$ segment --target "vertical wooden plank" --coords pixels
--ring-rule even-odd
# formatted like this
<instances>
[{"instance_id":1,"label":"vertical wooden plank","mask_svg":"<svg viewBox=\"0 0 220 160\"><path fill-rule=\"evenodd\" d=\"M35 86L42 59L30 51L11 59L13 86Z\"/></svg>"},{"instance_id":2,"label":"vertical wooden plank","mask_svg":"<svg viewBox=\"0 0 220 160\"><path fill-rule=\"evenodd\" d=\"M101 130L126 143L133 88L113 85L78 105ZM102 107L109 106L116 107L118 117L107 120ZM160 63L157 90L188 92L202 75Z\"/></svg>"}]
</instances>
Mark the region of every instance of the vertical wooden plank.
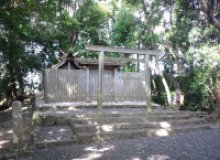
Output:
<instances>
[{"instance_id":1,"label":"vertical wooden plank","mask_svg":"<svg viewBox=\"0 0 220 160\"><path fill-rule=\"evenodd\" d=\"M51 92L51 87L50 89L51 83L51 79L50 81L51 74L50 70L47 70L47 83L46 81L47 85L47 93L48 103L52 102L51 101L51 94L50 96ZM50 82L50 83L49 84L49 82Z\"/></svg>"},{"instance_id":2,"label":"vertical wooden plank","mask_svg":"<svg viewBox=\"0 0 220 160\"><path fill-rule=\"evenodd\" d=\"M82 101L83 91L83 83L85 86L86 79L84 79L82 71L81 73L80 70L77 70L78 76L79 77L78 84L78 101Z\"/></svg>"},{"instance_id":3,"label":"vertical wooden plank","mask_svg":"<svg viewBox=\"0 0 220 160\"><path fill-rule=\"evenodd\" d=\"M64 93L63 96L64 101L67 102L67 97L68 93L67 95L68 91L68 84L67 80L68 72L67 70L62 70L64 71L63 82L64 85L63 86Z\"/></svg>"},{"instance_id":4,"label":"vertical wooden plank","mask_svg":"<svg viewBox=\"0 0 220 160\"><path fill-rule=\"evenodd\" d=\"M46 75L45 79L46 83L45 81L46 84L45 89L46 87L46 92L47 102L48 104L50 100L49 99L49 91L50 93L49 88L49 83L48 85L49 77L49 72L50 71L46 70Z\"/></svg>"},{"instance_id":5,"label":"vertical wooden plank","mask_svg":"<svg viewBox=\"0 0 220 160\"><path fill-rule=\"evenodd\" d=\"M66 70L65 79L66 87L66 91L65 100L66 98L65 102L69 102L69 93L70 95L69 88L69 70Z\"/></svg>"},{"instance_id":6,"label":"vertical wooden plank","mask_svg":"<svg viewBox=\"0 0 220 160\"><path fill-rule=\"evenodd\" d=\"M79 78L79 74L76 72L75 71L76 75L76 94L75 92L76 98L77 103L79 100L79 82L80 82Z\"/></svg>"},{"instance_id":7,"label":"vertical wooden plank","mask_svg":"<svg viewBox=\"0 0 220 160\"><path fill-rule=\"evenodd\" d=\"M114 69L113 76L113 102L117 102L117 98L116 100L117 96L117 69Z\"/></svg>"},{"instance_id":8,"label":"vertical wooden plank","mask_svg":"<svg viewBox=\"0 0 220 160\"><path fill-rule=\"evenodd\" d=\"M64 85L62 81L62 79L63 71L59 69L58 71L57 84L57 98L58 102L62 101L63 100L62 97L61 98L63 92L61 91L63 91L62 88L63 90L62 86Z\"/></svg>"},{"instance_id":9,"label":"vertical wooden plank","mask_svg":"<svg viewBox=\"0 0 220 160\"><path fill-rule=\"evenodd\" d=\"M76 73L77 72L73 71L71 76L71 80L72 86L74 86L72 89L71 101L76 101L76 85L77 85L76 81L77 75L76 77Z\"/></svg>"},{"instance_id":10,"label":"vertical wooden plank","mask_svg":"<svg viewBox=\"0 0 220 160\"><path fill-rule=\"evenodd\" d=\"M77 100L78 102L82 100L80 98L81 96L81 91L82 87L81 89L81 83L82 81L80 72L77 71L77 80L78 78L77 85Z\"/></svg>"},{"instance_id":11,"label":"vertical wooden plank","mask_svg":"<svg viewBox=\"0 0 220 160\"><path fill-rule=\"evenodd\" d=\"M145 92L146 85L142 84L143 91L142 89L142 91L144 94L143 93L144 96L142 96L142 100L143 102L146 101L146 97L145 99L146 95L145 97ZM142 82L146 81L145 80L145 75L142 74L141 77Z\"/></svg>"},{"instance_id":12,"label":"vertical wooden plank","mask_svg":"<svg viewBox=\"0 0 220 160\"><path fill-rule=\"evenodd\" d=\"M44 89L45 81L45 70L43 70L42 75L41 87L41 91L45 90Z\"/></svg>"},{"instance_id":13,"label":"vertical wooden plank","mask_svg":"<svg viewBox=\"0 0 220 160\"><path fill-rule=\"evenodd\" d=\"M106 79L107 74L106 71L103 71L103 101L105 98L105 102L108 98L106 96L106 81L107 77Z\"/></svg>"},{"instance_id":14,"label":"vertical wooden plank","mask_svg":"<svg viewBox=\"0 0 220 160\"><path fill-rule=\"evenodd\" d=\"M59 103L62 99L61 95L62 93L62 88L61 88L63 84L62 81L61 77L62 79L62 70L57 70L58 72L56 79L57 83L56 85L57 91L57 100Z\"/></svg>"},{"instance_id":15,"label":"vertical wooden plank","mask_svg":"<svg viewBox=\"0 0 220 160\"><path fill-rule=\"evenodd\" d=\"M79 103L80 99L81 91L80 87L81 83L81 78L80 80L81 74L80 76L79 72L77 72L77 100Z\"/></svg>"},{"instance_id":16,"label":"vertical wooden plank","mask_svg":"<svg viewBox=\"0 0 220 160\"><path fill-rule=\"evenodd\" d=\"M98 84L98 91L97 104L98 102L97 107L97 114L101 114L102 110L103 96L103 78L104 62L104 53L102 50L99 55L99 69Z\"/></svg>"},{"instance_id":17,"label":"vertical wooden plank","mask_svg":"<svg viewBox=\"0 0 220 160\"><path fill-rule=\"evenodd\" d=\"M96 74L95 76L93 70L90 70L89 79L90 77L90 100L93 101L94 100L94 96L97 97L97 93L96 91L94 95L95 88L96 88L98 87L94 85L96 85L96 81L94 81L94 78L98 79L97 78Z\"/></svg>"},{"instance_id":18,"label":"vertical wooden plank","mask_svg":"<svg viewBox=\"0 0 220 160\"><path fill-rule=\"evenodd\" d=\"M46 70L47 74L46 82L47 94L47 101L49 104L50 100L49 94L50 92L50 86L49 85L51 84L48 83L50 78L50 74L49 70Z\"/></svg>"},{"instance_id":19,"label":"vertical wooden plank","mask_svg":"<svg viewBox=\"0 0 220 160\"><path fill-rule=\"evenodd\" d=\"M129 92L130 100L128 101L133 101L133 97L134 97L136 93L133 94L132 91L134 83L133 84L134 80L134 74L136 74L132 72L131 74L131 78L129 83L130 87L129 88Z\"/></svg>"},{"instance_id":20,"label":"vertical wooden plank","mask_svg":"<svg viewBox=\"0 0 220 160\"><path fill-rule=\"evenodd\" d=\"M68 62L68 68L67 73L68 71L67 78L67 85L68 83L67 90L67 101L70 102L71 92L71 86L70 82L71 84L70 77L70 71L71 73L70 66L70 62Z\"/></svg>"},{"instance_id":21,"label":"vertical wooden plank","mask_svg":"<svg viewBox=\"0 0 220 160\"><path fill-rule=\"evenodd\" d=\"M120 97L121 95L120 100L121 101L123 101L124 93L123 95L124 89L124 81L123 77L124 73L121 72L120 79L120 84L121 82L120 87L121 85L120 93Z\"/></svg>"},{"instance_id":22,"label":"vertical wooden plank","mask_svg":"<svg viewBox=\"0 0 220 160\"><path fill-rule=\"evenodd\" d=\"M93 75L94 79L93 80L94 84L93 89L94 89L93 94L93 96L94 94L93 99L96 100L98 96L98 79L97 81L98 76L98 72L93 71Z\"/></svg>"},{"instance_id":23,"label":"vertical wooden plank","mask_svg":"<svg viewBox=\"0 0 220 160\"><path fill-rule=\"evenodd\" d=\"M140 88L139 87L141 83L140 79L139 78L139 73L136 73L135 80L134 79L135 87L134 89L135 91L136 92L139 90L136 90ZM139 94L136 93L135 99L137 101L139 101L139 97L141 94L141 91L140 89L139 93L140 92Z\"/></svg>"},{"instance_id":24,"label":"vertical wooden plank","mask_svg":"<svg viewBox=\"0 0 220 160\"><path fill-rule=\"evenodd\" d=\"M76 75L75 77L76 71L74 70L72 70L71 75L71 87L72 85L71 92L71 98L70 96L71 102L74 102L75 100L76 94L75 96L75 92L76 88L75 90L77 84L75 83L76 81Z\"/></svg>"},{"instance_id":25,"label":"vertical wooden plank","mask_svg":"<svg viewBox=\"0 0 220 160\"><path fill-rule=\"evenodd\" d=\"M87 80L86 73L87 75L87 70L82 70L83 71L80 71L81 75L81 79L82 77L83 81L82 80L80 86L81 90L81 94L80 97L81 95L80 101L83 101L84 98L87 102Z\"/></svg>"},{"instance_id":26,"label":"vertical wooden plank","mask_svg":"<svg viewBox=\"0 0 220 160\"><path fill-rule=\"evenodd\" d=\"M69 91L70 86L69 81L69 70L66 70L66 79L65 80L67 85L66 86L66 94L65 98L66 98L65 102L69 102L70 90Z\"/></svg>"},{"instance_id":27,"label":"vertical wooden plank","mask_svg":"<svg viewBox=\"0 0 220 160\"><path fill-rule=\"evenodd\" d=\"M52 95L53 99L53 103L55 103L56 99L55 98L55 89L54 85L55 87L54 80L55 72L54 74L55 70L52 70L52 78L51 76L52 80L51 78L52 82L53 82L51 88L52 86L52 93L53 97Z\"/></svg>"},{"instance_id":28,"label":"vertical wooden plank","mask_svg":"<svg viewBox=\"0 0 220 160\"><path fill-rule=\"evenodd\" d=\"M46 70L44 70L43 73L43 82L42 87L43 85L44 99L44 100L47 104L48 100L47 95L48 94L47 91L48 93L47 88L47 77Z\"/></svg>"},{"instance_id":29,"label":"vertical wooden plank","mask_svg":"<svg viewBox=\"0 0 220 160\"><path fill-rule=\"evenodd\" d=\"M92 73L90 69L89 74L89 82L90 80L89 85L89 92L90 90L89 97L90 101L94 100L92 98L93 93L92 95L92 92L93 91L92 88L93 82Z\"/></svg>"},{"instance_id":30,"label":"vertical wooden plank","mask_svg":"<svg viewBox=\"0 0 220 160\"><path fill-rule=\"evenodd\" d=\"M133 73L131 71L130 76L131 76L129 82L129 89L128 87L129 91L129 100L127 101L132 101L132 91L131 93L132 85L133 77Z\"/></svg>"},{"instance_id":31,"label":"vertical wooden plank","mask_svg":"<svg viewBox=\"0 0 220 160\"><path fill-rule=\"evenodd\" d=\"M127 84L128 84L127 80L125 76L126 73L123 73L123 77L122 75L123 81L123 90L124 88L123 93L123 97L122 101L126 101L126 96L128 92L128 88Z\"/></svg>"},{"instance_id":32,"label":"vertical wooden plank","mask_svg":"<svg viewBox=\"0 0 220 160\"><path fill-rule=\"evenodd\" d=\"M82 97L82 102L83 100L84 99L89 100L88 96L89 98L89 91L88 93L89 89L89 82L88 84L87 79L89 81L88 75L90 74L87 75L87 69L84 73L83 71L84 75L83 73L84 77L84 81L85 80L84 84L86 84L84 87L83 93L84 91L84 97ZM88 70L88 72L89 72L89 71Z\"/></svg>"},{"instance_id":33,"label":"vertical wooden plank","mask_svg":"<svg viewBox=\"0 0 220 160\"><path fill-rule=\"evenodd\" d=\"M121 72L120 71L119 78L119 87L118 85L119 89L119 93L118 91L119 95L118 93L119 101L119 102L123 100L122 97L123 99L123 84L122 77L123 73Z\"/></svg>"},{"instance_id":34,"label":"vertical wooden plank","mask_svg":"<svg viewBox=\"0 0 220 160\"><path fill-rule=\"evenodd\" d=\"M60 78L61 74L60 76L61 71L59 70L57 70L57 77L55 77L56 79L56 86L53 87L56 87L56 92L57 102L60 102L60 84L63 84L60 82Z\"/></svg>"},{"instance_id":35,"label":"vertical wooden plank","mask_svg":"<svg viewBox=\"0 0 220 160\"><path fill-rule=\"evenodd\" d=\"M59 101L65 101L64 97L65 99L64 95L65 97L65 90L66 82L64 82L65 76L65 70L61 70L60 74L61 72L59 79L59 91L60 89L59 93L60 91L59 96Z\"/></svg>"},{"instance_id":36,"label":"vertical wooden plank","mask_svg":"<svg viewBox=\"0 0 220 160\"><path fill-rule=\"evenodd\" d=\"M116 79L115 84L116 82L116 96L115 94L116 98L116 102L120 101L120 87L121 89L120 85L121 81L120 83L120 77L119 72L117 72Z\"/></svg>"},{"instance_id":37,"label":"vertical wooden plank","mask_svg":"<svg viewBox=\"0 0 220 160\"><path fill-rule=\"evenodd\" d=\"M55 91L54 85L55 86L54 81L54 76L55 74L53 69L51 73L52 73L51 79L53 83L52 82L53 85L51 86L52 90L52 93L51 94L53 99L53 103L55 103L55 95L54 97L55 93L54 95Z\"/></svg>"},{"instance_id":38,"label":"vertical wooden plank","mask_svg":"<svg viewBox=\"0 0 220 160\"><path fill-rule=\"evenodd\" d=\"M78 85L78 77L77 72L74 72L74 87L75 85L74 89L74 93L73 91L74 97L74 101L77 101L78 97L77 99Z\"/></svg>"},{"instance_id":39,"label":"vertical wooden plank","mask_svg":"<svg viewBox=\"0 0 220 160\"><path fill-rule=\"evenodd\" d=\"M50 79L52 83L50 84L51 94L51 102L54 103L54 86L53 88L54 84L53 78L54 76L54 72L55 71L51 70L51 75Z\"/></svg>"},{"instance_id":40,"label":"vertical wooden plank","mask_svg":"<svg viewBox=\"0 0 220 160\"><path fill-rule=\"evenodd\" d=\"M115 82L114 80L115 86L115 102L118 102L119 100L119 82L120 84L119 77L119 72L115 72Z\"/></svg>"},{"instance_id":41,"label":"vertical wooden plank","mask_svg":"<svg viewBox=\"0 0 220 160\"><path fill-rule=\"evenodd\" d=\"M57 86L56 82L57 74L56 75L57 71L58 70L53 69L53 74L52 78L53 82L53 87L52 85L53 89L53 93L54 103L58 102L57 101L57 100L56 97L57 99L56 94L56 90Z\"/></svg>"},{"instance_id":42,"label":"vertical wooden plank","mask_svg":"<svg viewBox=\"0 0 220 160\"><path fill-rule=\"evenodd\" d=\"M151 73L149 64L150 58L149 60L149 55L147 54L145 54L145 83L146 89L145 87L146 93L146 104L147 110L145 111L149 112L152 112L151 95Z\"/></svg>"}]
</instances>

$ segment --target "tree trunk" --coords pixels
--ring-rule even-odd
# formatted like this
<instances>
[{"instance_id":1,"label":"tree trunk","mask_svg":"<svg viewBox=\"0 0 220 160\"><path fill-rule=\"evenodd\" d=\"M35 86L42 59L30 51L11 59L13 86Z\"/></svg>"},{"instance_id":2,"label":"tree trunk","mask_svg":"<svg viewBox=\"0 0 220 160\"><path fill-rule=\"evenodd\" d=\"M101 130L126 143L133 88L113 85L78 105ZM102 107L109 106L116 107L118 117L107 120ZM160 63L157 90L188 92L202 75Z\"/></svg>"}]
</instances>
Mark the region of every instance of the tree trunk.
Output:
<instances>
[{"instance_id":1,"label":"tree trunk","mask_svg":"<svg viewBox=\"0 0 220 160\"><path fill-rule=\"evenodd\" d=\"M159 70L159 69L158 67L159 72L159 75L164 86L167 97L168 108L169 107L173 107L171 95L169 87L165 78L162 72L162 71Z\"/></svg>"},{"instance_id":2,"label":"tree trunk","mask_svg":"<svg viewBox=\"0 0 220 160\"><path fill-rule=\"evenodd\" d=\"M156 68L163 84L163 86L164 86L167 97L167 98L168 107L173 107L171 95L169 87L167 82L164 76L162 71L160 69L158 64L158 60L154 59L156 64Z\"/></svg>"}]
</instances>

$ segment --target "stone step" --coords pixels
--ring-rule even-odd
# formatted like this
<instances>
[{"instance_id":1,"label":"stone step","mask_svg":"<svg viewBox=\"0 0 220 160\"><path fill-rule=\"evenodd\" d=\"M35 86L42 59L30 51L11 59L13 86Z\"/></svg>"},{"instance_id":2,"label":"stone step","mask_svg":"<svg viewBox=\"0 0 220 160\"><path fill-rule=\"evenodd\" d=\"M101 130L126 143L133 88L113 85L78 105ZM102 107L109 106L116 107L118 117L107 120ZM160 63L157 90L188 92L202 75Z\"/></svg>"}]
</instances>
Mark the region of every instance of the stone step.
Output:
<instances>
[{"instance_id":1,"label":"stone step","mask_svg":"<svg viewBox=\"0 0 220 160\"><path fill-rule=\"evenodd\" d=\"M143 116L137 117L139 116L115 117L104 117L96 118L98 117L74 118L70 119L70 123L81 124L98 124L102 125L103 124L120 123L126 122L129 123L143 122L147 122L156 121L156 122L161 121L173 120L182 119L188 119L192 117L193 116L186 114L182 114L184 115L160 115L156 116L152 115L153 116Z\"/></svg>"},{"instance_id":2,"label":"stone step","mask_svg":"<svg viewBox=\"0 0 220 160\"><path fill-rule=\"evenodd\" d=\"M129 139L141 137L150 137L155 136L162 137L171 135L177 133L190 132L195 131L212 129L213 128L209 125L208 124L204 125L198 125L192 126L178 127L163 129L165 128L149 129L144 129L126 130L118 130L106 132L102 131L96 132L86 132L78 133L77 139L78 137L78 143L88 143L100 141L110 140L125 139Z\"/></svg>"},{"instance_id":3,"label":"stone step","mask_svg":"<svg viewBox=\"0 0 220 160\"><path fill-rule=\"evenodd\" d=\"M133 129L154 128L167 128L184 126L189 125L203 124L206 123L206 119L200 118L193 118L189 119L181 119L166 121L162 121L158 122L154 121L146 122L127 122L107 124L91 123L70 123L71 126L75 131L80 132L92 132L96 131L100 128L102 130L109 130L109 131L113 130L128 129L132 130Z\"/></svg>"},{"instance_id":4,"label":"stone step","mask_svg":"<svg viewBox=\"0 0 220 160\"><path fill-rule=\"evenodd\" d=\"M111 123L119 121L121 122L126 121L126 122L135 121L157 121L177 119L184 119L189 118L193 116L197 116L196 113L182 112L171 113L167 112L161 113L152 113L147 115L142 113L134 114L104 114L100 116L98 116L95 114L84 114L76 115L66 112L62 113L58 112L49 112L45 113L39 113L37 117L38 118L34 118L34 123L41 126L41 125L45 125L47 126L51 125L68 124L69 121L76 123L80 123L84 121L98 122L105 123Z\"/></svg>"},{"instance_id":5,"label":"stone step","mask_svg":"<svg viewBox=\"0 0 220 160\"><path fill-rule=\"evenodd\" d=\"M63 145L71 144L76 142L76 138L75 134L74 134L72 129L68 126L64 125L65 126L59 125L61 126L50 126L36 127L34 131L34 144L36 148L43 148L56 146Z\"/></svg>"},{"instance_id":6,"label":"stone step","mask_svg":"<svg viewBox=\"0 0 220 160\"><path fill-rule=\"evenodd\" d=\"M153 110L153 112L148 113L147 114L145 109L138 108L132 109L119 109L121 108L115 109L110 108L108 109L103 109L103 111L101 115L98 115L102 117L111 116L111 117L113 116L117 117L129 115L144 115L142 116L149 115L162 115L162 114L166 115L170 115L187 114L195 115L199 114L199 113L187 111L179 111L170 109L164 110L159 109L157 110ZM97 116L96 111L95 109L76 109L72 110L59 110L41 111L36 111L39 115L46 116L51 115L62 116L60 115L67 116L76 116L80 117L84 116L88 117L93 117ZM205 112L201 112L200 114L205 114Z\"/></svg>"},{"instance_id":7,"label":"stone step","mask_svg":"<svg viewBox=\"0 0 220 160\"><path fill-rule=\"evenodd\" d=\"M39 149L51 147L54 147L59 146L72 144L76 143L76 140L61 140L63 139L59 140L53 139L55 140L46 141L36 142L35 145L36 148Z\"/></svg>"},{"instance_id":8,"label":"stone step","mask_svg":"<svg viewBox=\"0 0 220 160\"><path fill-rule=\"evenodd\" d=\"M195 124L186 125L184 121L176 122L176 123L185 124L180 127L178 126L173 126L170 128L163 127L153 128L120 128L117 130L108 131L102 130L91 131L87 130L79 131L72 130L71 127L65 125L65 126L60 125L54 126L49 126L37 127L34 132L34 143L36 148L40 148L55 147L61 145L65 145L72 144L96 142L102 140L107 140L128 139L142 137L160 136L158 137L168 136L176 133L189 132L201 130L213 129L214 128L219 128L220 126L219 124L210 123L202 124L195 122Z\"/></svg>"},{"instance_id":9,"label":"stone step","mask_svg":"<svg viewBox=\"0 0 220 160\"><path fill-rule=\"evenodd\" d=\"M38 105L36 108L36 110L40 111L57 110L68 110L85 109L97 109L97 103L92 104L90 103L81 102L79 103L73 103L61 104L63 103L57 104L48 104ZM122 104L124 103L112 104L105 104L104 102L103 107L103 109L118 109L131 108L135 109L136 108L140 108L145 109L146 107L146 106L143 102L142 104L134 103L130 103ZM163 109L164 107L157 104L153 104L152 108L155 109L159 109L157 108Z\"/></svg>"}]
</instances>

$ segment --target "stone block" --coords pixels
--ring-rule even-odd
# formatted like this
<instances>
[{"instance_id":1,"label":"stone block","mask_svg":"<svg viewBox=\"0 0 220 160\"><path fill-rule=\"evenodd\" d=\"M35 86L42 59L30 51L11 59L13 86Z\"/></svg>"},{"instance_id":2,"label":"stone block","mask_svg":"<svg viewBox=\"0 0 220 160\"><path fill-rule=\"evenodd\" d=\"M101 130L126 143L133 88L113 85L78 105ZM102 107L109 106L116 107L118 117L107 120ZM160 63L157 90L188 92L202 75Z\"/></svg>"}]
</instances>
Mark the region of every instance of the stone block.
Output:
<instances>
[{"instance_id":1,"label":"stone block","mask_svg":"<svg viewBox=\"0 0 220 160\"><path fill-rule=\"evenodd\" d=\"M43 118L43 125L45 126L49 126L57 124L56 123L56 117L52 115L47 115L47 116Z\"/></svg>"}]
</instances>

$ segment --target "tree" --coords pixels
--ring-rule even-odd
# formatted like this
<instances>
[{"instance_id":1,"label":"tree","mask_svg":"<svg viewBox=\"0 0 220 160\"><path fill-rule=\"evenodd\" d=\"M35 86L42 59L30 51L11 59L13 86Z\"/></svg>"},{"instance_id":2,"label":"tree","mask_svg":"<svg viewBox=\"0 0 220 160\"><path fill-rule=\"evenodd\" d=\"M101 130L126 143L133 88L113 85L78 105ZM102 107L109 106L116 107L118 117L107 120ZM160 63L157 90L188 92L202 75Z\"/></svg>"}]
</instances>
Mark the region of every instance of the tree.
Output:
<instances>
[{"instance_id":1,"label":"tree","mask_svg":"<svg viewBox=\"0 0 220 160\"><path fill-rule=\"evenodd\" d=\"M134 41L135 23L135 19L132 13L126 9L122 8L118 13L116 16L115 20L115 24L113 25L112 36L112 45L121 46L125 46L130 47L135 45L132 43L136 43Z\"/></svg>"}]
</instances>

